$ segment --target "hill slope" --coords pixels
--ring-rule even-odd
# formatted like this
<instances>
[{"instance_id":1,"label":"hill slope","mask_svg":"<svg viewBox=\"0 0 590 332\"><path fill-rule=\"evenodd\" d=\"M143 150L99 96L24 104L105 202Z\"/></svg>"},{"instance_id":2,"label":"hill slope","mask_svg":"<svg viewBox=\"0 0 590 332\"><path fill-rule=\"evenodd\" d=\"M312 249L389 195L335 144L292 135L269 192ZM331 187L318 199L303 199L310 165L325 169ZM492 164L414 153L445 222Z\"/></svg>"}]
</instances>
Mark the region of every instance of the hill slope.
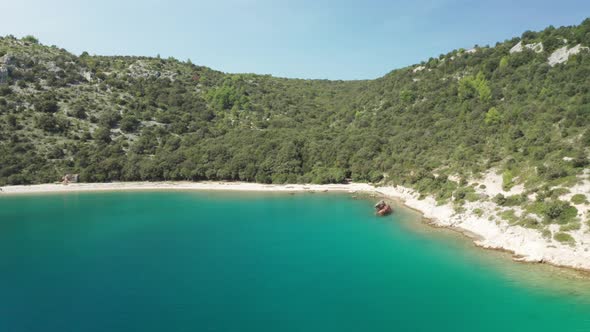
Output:
<instances>
[{"instance_id":1,"label":"hill slope","mask_svg":"<svg viewBox=\"0 0 590 332\"><path fill-rule=\"evenodd\" d=\"M492 201L505 208L504 220L544 230L547 224L563 224L578 229L585 223L587 204L567 193L585 183L590 129L590 18L577 26L546 29L540 32L526 32L519 38L468 50L456 50L411 67L395 70L377 80L353 81L297 80L250 74L227 74L171 58L76 56L60 48L41 45L32 36L19 40L9 36L0 38L0 184L25 184L57 181L64 173L80 173L84 182L151 180L237 180L270 183L341 182L348 178L357 181L403 184L425 195L431 194L441 203L454 201L459 211L467 201ZM499 189L487 188L479 183L498 184Z\"/></svg>"}]
</instances>

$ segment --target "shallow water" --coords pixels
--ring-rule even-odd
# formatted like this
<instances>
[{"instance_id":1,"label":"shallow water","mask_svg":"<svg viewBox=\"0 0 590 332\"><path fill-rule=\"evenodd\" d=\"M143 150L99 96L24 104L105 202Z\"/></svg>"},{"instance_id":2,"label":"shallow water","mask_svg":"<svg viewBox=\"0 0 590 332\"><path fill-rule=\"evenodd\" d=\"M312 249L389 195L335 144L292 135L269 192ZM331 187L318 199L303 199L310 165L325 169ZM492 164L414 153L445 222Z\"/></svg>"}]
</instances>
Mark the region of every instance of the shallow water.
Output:
<instances>
[{"instance_id":1,"label":"shallow water","mask_svg":"<svg viewBox=\"0 0 590 332\"><path fill-rule=\"evenodd\" d=\"M391 217L379 218L372 216L372 201L353 199L345 194L266 194L191 192L113 192L100 193L56 194L0 197L0 331L433 331L590 331L590 281L577 273L544 265L515 264L504 254L474 248L470 242L452 232L423 225L415 212L400 209Z\"/></svg>"}]
</instances>

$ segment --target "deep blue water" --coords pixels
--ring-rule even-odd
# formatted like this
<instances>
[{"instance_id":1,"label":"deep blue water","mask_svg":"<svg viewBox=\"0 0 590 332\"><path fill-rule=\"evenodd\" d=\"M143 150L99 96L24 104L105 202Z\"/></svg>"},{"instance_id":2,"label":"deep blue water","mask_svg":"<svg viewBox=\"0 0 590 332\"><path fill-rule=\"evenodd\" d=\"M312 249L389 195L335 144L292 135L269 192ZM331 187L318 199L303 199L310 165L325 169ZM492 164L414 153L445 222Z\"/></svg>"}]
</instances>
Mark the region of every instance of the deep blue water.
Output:
<instances>
[{"instance_id":1,"label":"deep blue water","mask_svg":"<svg viewBox=\"0 0 590 332\"><path fill-rule=\"evenodd\" d=\"M373 217L371 201L353 199L347 195L317 194L244 194L195 192L113 192L0 197L0 331L364 331L590 331L590 282L564 270L512 263L502 255L477 249L455 235L423 226L412 213L403 211L386 218Z\"/></svg>"}]
</instances>

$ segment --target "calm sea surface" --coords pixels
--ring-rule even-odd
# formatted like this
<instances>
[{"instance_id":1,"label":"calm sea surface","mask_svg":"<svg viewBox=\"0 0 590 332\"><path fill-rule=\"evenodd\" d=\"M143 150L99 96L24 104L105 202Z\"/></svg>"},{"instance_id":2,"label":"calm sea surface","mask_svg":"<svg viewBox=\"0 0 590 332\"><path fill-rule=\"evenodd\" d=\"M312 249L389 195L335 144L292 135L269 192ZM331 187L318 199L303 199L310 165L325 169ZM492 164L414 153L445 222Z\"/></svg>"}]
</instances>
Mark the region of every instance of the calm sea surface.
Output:
<instances>
[{"instance_id":1,"label":"calm sea surface","mask_svg":"<svg viewBox=\"0 0 590 332\"><path fill-rule=\"evenodd\" d=\"M372 201L354 198L344 194L276 194L188 192L113 192L7 196L0 196L0 331L285 331L590 331L590 280L574 272L543 265L515 264L504 254L474 248L470 242L452 232L424 226L413 211L398 209L392 217L378 218L372 215Z\"/></svg>"}]
</instances>

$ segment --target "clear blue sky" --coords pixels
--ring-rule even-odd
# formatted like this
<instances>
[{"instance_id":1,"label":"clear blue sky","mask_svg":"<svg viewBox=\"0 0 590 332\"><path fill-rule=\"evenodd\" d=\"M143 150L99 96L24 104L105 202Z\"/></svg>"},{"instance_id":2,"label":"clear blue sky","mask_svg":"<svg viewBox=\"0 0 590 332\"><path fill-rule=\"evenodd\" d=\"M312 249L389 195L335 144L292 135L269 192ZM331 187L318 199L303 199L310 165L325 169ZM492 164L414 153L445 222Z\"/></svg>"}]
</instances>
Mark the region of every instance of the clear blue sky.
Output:
<instances>
[{"instance_id":1,"label":"clear blue sky","mask_svg":"<svg viewBox=\"0 0 590 332\"><path fill-rule=\"evenodd\" d=\"M173 57L227 72L250 72L277 76L302 78L355 79L376 78L394 69L413 64L456 48L490 44L520 35L524 30L539 30L549 25L557 26L578 24L590 14L590 0L498 0L476 1L452 0L378 1L316 0L281 1L261 0L222 0L200 1L176 0L51 0L2 0L1 7L0 35L12 34L18 37L31 34L39 38L42 43L62 47L76 54L86 51L92 54L107 55L136 55Z\"/></svg>"}]
</instances>

